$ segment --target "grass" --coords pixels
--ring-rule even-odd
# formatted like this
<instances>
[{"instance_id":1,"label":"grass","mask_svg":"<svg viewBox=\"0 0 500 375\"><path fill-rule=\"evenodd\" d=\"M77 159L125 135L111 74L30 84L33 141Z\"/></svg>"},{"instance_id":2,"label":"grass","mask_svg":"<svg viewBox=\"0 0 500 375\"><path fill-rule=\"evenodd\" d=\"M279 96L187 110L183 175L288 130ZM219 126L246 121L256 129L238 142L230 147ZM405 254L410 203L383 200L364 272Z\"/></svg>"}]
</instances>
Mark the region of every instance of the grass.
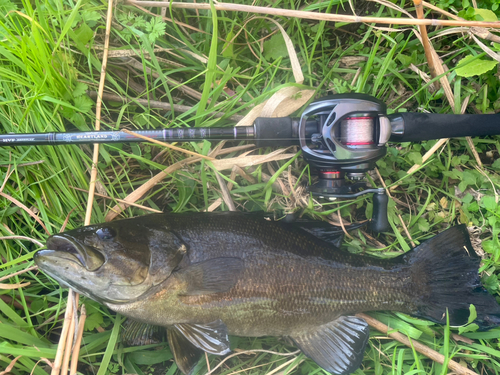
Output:
<instances>
[{"instance_id":1,"label":"grass","mask_svg":"<svg viewBox=\"0 0 500 375\"><path fill-rule=\"evenodd\" d=\"M122 3L115 6L110 49L128 55L109 59L105 90L132 99L159 100L193 107L186 113L163 111L134 103L104 102L102 127L138 129L192 125L230 126L229 115L243 115L284 87L296 86L283 40L272 21L243 13L176 10L165 15L176 22L164 21ZM27 133L92 128L95 121L94 104L85 92L98 90L107 5L97 1L1 0L0 5L0 122L5 132ZM433 45L447 67L456 105L449 106L442 89L432 91L410 64L428 73L421 43L408 28L377 29L370 25L345 25L275 17L293 41L306 80L298 87L315 89L315 98L331 93L360 92L371 94L387 103L389 111L426 111L450 114L468 100L468 113L494 112L500 108L500 87L495 69L469 77L458 76L455 68L465 55L487 60L479 46L460 34L440 35L438 29L428 28ZM387 156L377 163L379 172L392 193L388 212L392 230L375 238L360 229L344 242L345 250L391 258L412 246L397 215L401 217L415 244L458 222L475 228L475 242L481 240L485 253L481 268L484 285L499 298L500 214L496 200L500 185L500 137L489 137L472 141L484 165L478 167L472 148L463 138L445 144L413 174L406 173L436 142L389 145ZM49 234L81 226L84 219L87 194L74 188L88 189L92 156L90 146L0 147L0 221L0 278L33 266L32 255ZM309 169L300 156L291 160L271 161L237 173L227 170L219 172L207 162L189 164L156 184L136 203L156 209L179 212L205 210L223 197L216 174L234 185L230 193L238 211L303 209L306 215L338 222L338 214L352 223L371 215L371 198L363 197L348 201L317 203L300 189L311 178ZM10 371L15 374L48 374L46 360L53 361L66 305L66 290L40 272L32 271L0 281L2 285L30 282L26 287L0 290L0 368L8 366L16 356L21 356ZM86 374L105 373L178 374L167 344L125 348L117 339L119 316L86 299L88 314L78 370ZM95 198L91 222L102 222L118 200L124 198L165 167L185 158L183 154L157 146L145 145L103 145L100 150L97 191L109 198ZM473 327L461 329L465 341L456 338L459 331L396 313L382 312L372 316L481 374L500 373L500 331L475 332ZM278 338L232 338L233 348L269 352L245 352L228 360L216 371L222 375L241 371L257 374L279 371L321 375L324 371L302 355L282 356L294 349ZM361 368L355 374L446 374L447 369L374 330ZM349 3L336 0L315 3L261 0L255 5L349 13ZM358 14L401 17L399 11L374 3L354 2ZM476 17L467 2L446 0L433 3L470 19ZM181 147L207 155L215 143L185 143ZM143 209L129 206L121 217L147 214ZM497 11L495 1L478 1L478 7ZM222 359L209 355L211 369ZM213 110L227 113L222 119L211 116ZM198 373L205 373L208 364L201 360ZM397 4L412 12L412 4L402 1ZM367 179L381 187L376 175L370 174ZM138 68L126 62L128 57L140 62ZM273 149L259 149L256 154L270 153ZM228 210L224 200L216 210ZM238 151L220 158L238 157ZM23 202L25 209L12 201Z\"/></svg>"}]
</instances>

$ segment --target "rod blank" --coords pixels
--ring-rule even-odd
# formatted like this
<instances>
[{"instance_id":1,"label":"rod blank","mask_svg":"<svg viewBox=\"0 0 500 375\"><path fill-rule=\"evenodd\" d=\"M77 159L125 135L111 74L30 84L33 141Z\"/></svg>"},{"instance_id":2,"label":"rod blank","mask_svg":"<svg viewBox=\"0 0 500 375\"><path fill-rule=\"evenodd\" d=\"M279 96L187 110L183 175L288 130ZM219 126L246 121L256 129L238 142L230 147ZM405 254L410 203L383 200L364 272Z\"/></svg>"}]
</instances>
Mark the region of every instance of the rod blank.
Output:
<instances>
[{"instance_id":1,"label":"rod blank","mask_svg":"<svg viewBox=\"0 0 500 375\"><path fill-rule=\"evenodd\" d=\"M92 132L45 133L21 134L10 134L0 135L0 146L42 145L80 144L99 143L121 143L144 142L144 140L133 135L120 131L96 131ZM240 127L216 128L176 128L157 130L139 130L134 132L138 134L156 140L167 142L186 142L200 140L245 140L254 139L254 126L242 126Z\"/></svg>"}]
</instances>

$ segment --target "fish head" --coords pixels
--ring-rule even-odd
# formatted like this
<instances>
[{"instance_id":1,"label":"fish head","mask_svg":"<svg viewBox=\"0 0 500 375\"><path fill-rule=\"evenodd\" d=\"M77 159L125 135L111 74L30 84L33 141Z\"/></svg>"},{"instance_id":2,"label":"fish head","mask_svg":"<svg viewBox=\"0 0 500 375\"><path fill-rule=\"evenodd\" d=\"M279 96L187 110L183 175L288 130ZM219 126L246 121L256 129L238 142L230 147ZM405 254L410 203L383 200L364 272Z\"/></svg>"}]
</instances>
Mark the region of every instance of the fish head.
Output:
<instances>
[{"instance_id":1,"label":"fish head","mask_svg":"<svg viewBox=\"0 0 500 375\"><path fill-rule=\"evenodd\" d=\"M39 250L34 257L36 264L45 272L64 285L99 302L124 303L135 300L155 286L166 280L185 257L187 250L186 244L173 232L165 228L152 228L149 224L136 219L129 219L103 224L86 226L49 237L46 243L46 250Z\"/></svg>"}]
</instances>

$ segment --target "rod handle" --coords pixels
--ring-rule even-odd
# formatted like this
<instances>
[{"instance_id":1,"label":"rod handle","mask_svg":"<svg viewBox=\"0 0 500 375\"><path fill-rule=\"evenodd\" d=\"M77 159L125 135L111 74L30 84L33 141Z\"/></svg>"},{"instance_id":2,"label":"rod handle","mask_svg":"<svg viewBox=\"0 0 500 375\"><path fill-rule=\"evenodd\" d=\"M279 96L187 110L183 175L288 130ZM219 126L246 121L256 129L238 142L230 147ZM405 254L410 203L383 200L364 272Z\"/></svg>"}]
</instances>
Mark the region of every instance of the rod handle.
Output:
<instances>
[{"instance_id":1,"label":"rod handle","mask_svg":"<svg viewBox=\"0 0 500 375\"><path fill-rule=\"evenodd\" d=\"M257 147L278 147L289 146L298 144L298 138L294 131L293 121L291 117L271 118L258 117L254 122L255 136L255 142Z\"/></svg>"},{"instance_id":2,"label":"rod handle","mask_svg":"<svg viewBox=\"0 0 500 375\"><path fill-rule=\"evenodd\" d=\"M420 113L399 113L388 116L391 122L392 134L389 141L402 142L417 142L426 140L469 136L473 137L477 136L496 135L500 134L500 116L495 114L473 115L434 114Z\"/></svg>"}]
</instances>

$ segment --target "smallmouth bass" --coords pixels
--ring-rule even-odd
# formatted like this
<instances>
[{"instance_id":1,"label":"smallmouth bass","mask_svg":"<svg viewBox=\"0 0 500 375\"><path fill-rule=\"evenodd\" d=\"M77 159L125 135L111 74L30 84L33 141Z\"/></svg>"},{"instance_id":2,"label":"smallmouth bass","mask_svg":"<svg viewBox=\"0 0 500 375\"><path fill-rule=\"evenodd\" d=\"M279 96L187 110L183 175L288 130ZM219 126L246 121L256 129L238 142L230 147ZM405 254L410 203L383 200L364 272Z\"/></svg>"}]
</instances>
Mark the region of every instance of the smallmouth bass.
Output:
<instances>
[{"instance_id":1,"label":"smallmouth bass","mask_svg":"<svg viewBox=\"0 0 500 375\"><path fill-rule=\"evenodd\" d=\"M52 236L47 241L47 249L35 253L35 261L41 269L56 280L126 316L143 323L166 327L168 340L176 363L185 374L190 373L204 352L223 355L230 351L228 335L247 336L285 336L324 369L335 374L348 374L360 367L369 335L368 324L354 313L377 310L398 311L444 324L447 308L451 325L467 324L470 303L478 310L476 322L482 330L500 325L500 305L481 285L478 274L479 259L472 248L465 226L452 227L401 256L384 260L350 254L341 250L294 223L267 220L262 213L215 213L155 214L85 227Z\"/></svg>"}]
</instances>

